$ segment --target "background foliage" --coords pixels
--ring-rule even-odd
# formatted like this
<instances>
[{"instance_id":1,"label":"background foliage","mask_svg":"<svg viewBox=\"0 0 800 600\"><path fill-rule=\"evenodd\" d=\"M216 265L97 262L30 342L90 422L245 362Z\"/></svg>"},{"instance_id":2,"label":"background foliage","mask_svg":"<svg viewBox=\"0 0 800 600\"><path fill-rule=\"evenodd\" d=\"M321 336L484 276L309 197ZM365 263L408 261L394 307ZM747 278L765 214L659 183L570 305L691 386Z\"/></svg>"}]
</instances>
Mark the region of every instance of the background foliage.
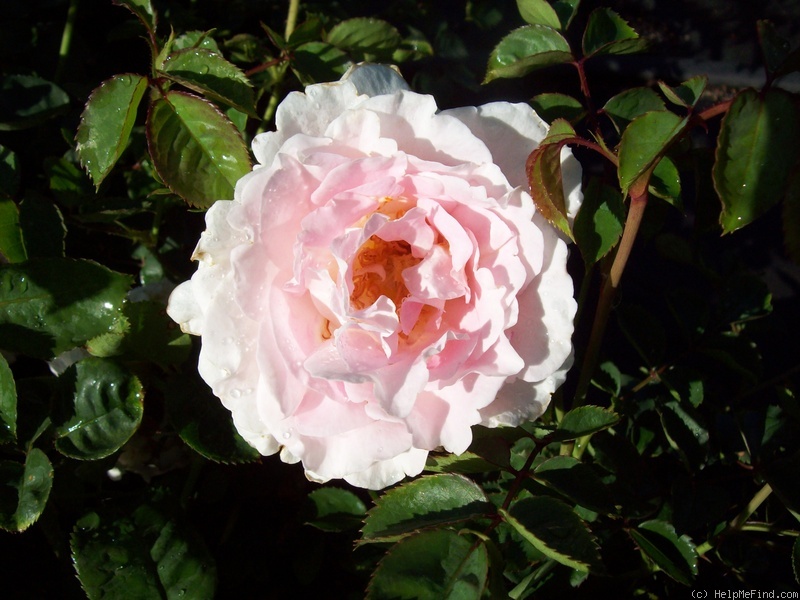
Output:
<instances>
[{"instance_id":1,"label":"background foliage","mask_svg":"<svg viewBox=\"0 0 800 600\"><path fill-rule=\"evenodd\" d=\"M0 494L0 573L11 598L126 598L294 597L299 592L358 598L592 597L606 589L619 595L686 596L690 588L795 590L799 556L798 317L800 191L798 184L798 17L796 3L685 0L664 5L634 0L599 3L578 0L303 2L293 17L283 1L211 0L32 0L6 8L0 27ZM395 62L416 91L434 94L441 108L496 100L529 101L552 125L550 136L527 162L536 205L575 243L570 262L579 295L575 366L544 419L519 429L476 429L473 446L460 457L433 453L424 476L379 494L305 481L299 468L260 457L236 435L229 417L196 374L197 341L182 334L163 312L170 289L194 270L188 259L203 227L202 209L231 194L233 183L250 169L249 140L270 126L276 105L289 90L339 77L351 61ZM558 153L568 144L583 164L586 201L573 224L564 216Z\"/></svg>"}]
</instances>

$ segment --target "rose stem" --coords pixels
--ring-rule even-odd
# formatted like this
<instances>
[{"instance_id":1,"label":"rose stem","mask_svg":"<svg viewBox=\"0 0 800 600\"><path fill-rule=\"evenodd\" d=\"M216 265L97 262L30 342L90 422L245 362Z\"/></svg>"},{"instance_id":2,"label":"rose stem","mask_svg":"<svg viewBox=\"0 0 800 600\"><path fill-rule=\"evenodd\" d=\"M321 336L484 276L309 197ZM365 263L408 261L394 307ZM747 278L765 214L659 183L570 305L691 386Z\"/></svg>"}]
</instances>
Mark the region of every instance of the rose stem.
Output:
<instances>
[{"instance_id":1,"label":"rose stem","mask_svg":"<svg viewBox=\"0 0 800 600\"><path fill-rule=\"evenodd\" d=\"M54 76L54 83L60 83L70 50L74 25L76 17L79 0L71 0L68 10L67 16L62 35L59 51L58 60Z\"/></svg>"},{"instance_id":2,"label":"rose stem","mask_svg":"<svg viewBox=\"0 0 800 600\"><path fill-rule=\"evenodd\" d=\"M734 518L722 532L713 538L696 547L698 555L702 555L714 547L716 541L720 539L727 534L734 533L742 529L745 524L750 517L769 496L773 490L769 484L765 484L751 499L741 512Z\"/></svg>"},{"instance_id":3,"label":"rose stem","mask_svg":"<svg viewBox=\"0 0 800 600\"><path fill-rule=\"evenodd\" d=\"M641 194L632 194L630 206L621 240L616 252L608 277L603 283L587 348L582 364L580 375L577 385L572 408L576 408L584 403L587 391L599 357L599 353L614 298L640 226L648 198L647 185L641 185ZM573 455L573 447L581 456L588 443L588 439L581 438L576 445L573 441L562 444L561 455Z\"/></svg>"}]
</instances>

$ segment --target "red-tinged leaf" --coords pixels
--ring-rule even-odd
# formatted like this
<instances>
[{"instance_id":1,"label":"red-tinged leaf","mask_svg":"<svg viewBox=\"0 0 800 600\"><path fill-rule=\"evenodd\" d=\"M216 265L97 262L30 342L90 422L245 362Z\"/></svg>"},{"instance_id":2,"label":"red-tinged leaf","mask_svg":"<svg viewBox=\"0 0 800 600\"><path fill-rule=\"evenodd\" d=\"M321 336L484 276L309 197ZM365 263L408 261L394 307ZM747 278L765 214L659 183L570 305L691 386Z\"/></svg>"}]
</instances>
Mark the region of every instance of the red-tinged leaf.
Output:
<instances>
[{"instance_id":1,"label":"red-tinged leaf","mask_svg":"<svg viewBox=\"0 0 800 600\"><path fill-rule=\"evenodd\" d=\"M124 7L131 11L143 24L150 34L154 34L156 29L157 21L157 17L152 5L151 0L112 0L113 4Z\"/></svg>"},{"instance_id":2,"label":"red-tinged leaf","mask_svg":"<svg viewBox=\"0 0 800 600\"><path fill-rule=\"evenodd\" d=\"M89 173L97 189L116 163L127 145L137 114L139 104L147 88L148 83L145 77L133 74L121 74L108 79L93 91L82 114L76 137L76 147L82 167Z\"/></svg>"},{"instance_id":3,"label":"red-tinged leaf","mask_svg":"<svg viewBox=\"0 0 800 600\"><path fill-rule=\"evenodd\" d=\"M705 89L708 80L707 76L703 75L690 78L690 79L673 88L661 81L657 83L667 99L674 104L685 107L694 107Z\"/></svg>"},{"instance_id":4,"label":"red-tinged leaf","mask_svg":"<svg viewBox=\"0 0 800 600\"><path fill-rule=\"evenodd\" d=\"M786 196L790 177L796 167L800 150L797 141L800 131L800 119L796 98L785 91L773 88L760 95L754 90L745 90L735 98L722 122L713 170L714 185L723 205L720 221L724 233L729 233L749 224Z\"/></svg>"},{"instance_id":5,"label":"red-tinged leaf","mask_svg":"<svg viewBox=\"0 0 800 600\"><path fill-rule=\"evenodd\" d=\"M232 199L235 183L251 169L250 158L241 136L235 126L212 104L198 97L181 92L171 91L151 104L147 120L148 147L155 167L160 177L169 188L193 206L208 207L218 199Z\"/></svg>"},{"instance_id":6,"label":"red-tinged leaf","mask_svg":"<svg viewBox=\"0 0 800 600\"><path fill-rule=\"evenodd\" d=\"M390 490L376 502L376 506L370 510L365 520L361 542L394 541L417 530L443 524L458 523L473 517L490 514L493 509L482 489L476 484L465 477L455 474L443 474L423 477Z\"/></svg>"}]
</instances>

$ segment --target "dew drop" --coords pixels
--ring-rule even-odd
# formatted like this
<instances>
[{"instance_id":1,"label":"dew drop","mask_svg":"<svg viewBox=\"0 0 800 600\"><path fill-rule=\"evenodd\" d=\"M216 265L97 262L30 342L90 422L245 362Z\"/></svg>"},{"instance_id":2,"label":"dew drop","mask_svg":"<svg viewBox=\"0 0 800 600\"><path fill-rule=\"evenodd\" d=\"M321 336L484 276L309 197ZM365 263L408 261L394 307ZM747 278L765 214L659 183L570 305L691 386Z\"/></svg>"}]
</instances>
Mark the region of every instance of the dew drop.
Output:
<instances>
[{"instance_id":1,"label":"dew drop","mask_svg":"<svg viewBox=\"0 0 800 600\"><path fill-rule=\"evenodd\" d=\"M234 388L230 391L230 395L232 399L237 399L241 397L242 393L239 389Z\"/></svg>"},{"instance_id":2,"label":"dew drop","mask_svg":"<svg viewBox=\"0 0 800 600\"><path fill-rule=\"evenodd\" d=\"M291 436L291 432L287 431L285 432L284 432L282 437L285 439L289 439Z\"/></svg>"}]
</instances>

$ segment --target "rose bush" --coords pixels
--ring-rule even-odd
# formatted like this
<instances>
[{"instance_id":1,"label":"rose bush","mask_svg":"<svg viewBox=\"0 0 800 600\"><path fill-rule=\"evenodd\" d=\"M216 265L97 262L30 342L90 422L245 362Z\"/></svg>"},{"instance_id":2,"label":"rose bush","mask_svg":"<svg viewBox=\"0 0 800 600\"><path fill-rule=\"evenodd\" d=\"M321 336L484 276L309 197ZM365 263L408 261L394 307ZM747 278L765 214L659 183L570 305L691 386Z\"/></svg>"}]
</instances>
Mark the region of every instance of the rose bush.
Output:
<instances>
[{"instance_id":1,"label":"rose bush","mask_svg":"<svg viewBox=\"0 0 800 600\"><path fill-rule=\"evenodd\" d=\"M308 477L319 482L340 477L357 486L378 489L422 471L428 452L438 447L460 454L472 441L472 425L513 425L540 416L571 362L574 303L572 282L565 269L567 245L536 211L526 188L524 161L545 135L548 127L527 105L502 102L439 112L432 97L411 92L400 76L389 68L370 65L353 68L339 82L309 86L304 93L291 93L276 113L276 131L257 136L252 146L259 165L237 183L234 201L219 201L210 208L194 257L200 264L195 276L174 290L167 310L186 332L202 336L199 372L230 412L241 435L265 456L279 451L284 462L302 462ZM580 201L578 164L566 151L563 158L568 209L574 214Z\"/></svg>"}]
</instances>

